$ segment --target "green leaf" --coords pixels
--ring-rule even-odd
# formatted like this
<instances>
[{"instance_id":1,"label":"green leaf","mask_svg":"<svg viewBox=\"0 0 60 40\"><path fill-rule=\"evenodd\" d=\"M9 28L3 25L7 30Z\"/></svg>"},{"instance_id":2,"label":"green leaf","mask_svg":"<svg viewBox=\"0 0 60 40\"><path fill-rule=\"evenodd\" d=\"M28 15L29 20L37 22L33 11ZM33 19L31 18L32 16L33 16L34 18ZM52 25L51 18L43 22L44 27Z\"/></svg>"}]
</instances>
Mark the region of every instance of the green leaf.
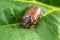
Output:
<instances>
[{"instance_id":1,"label":"green leaf","mask_svg":"<svg viewBox=\"0 0 60 40\"><path fill-rule=\"evenodd\" d=\"M46 5L41 4L41 3L30 1L9 1L11 2L7 1L9 2L5 1L0 1L0 40L59 40L59 30L58 29L60 25L60 10L59 9L55 7L51 7ZM21 26L20 24L19 26L20 21L19 23L19 18L11 15L16 14L20 16L23 16L24 12L25 12L26 8L29 4L31 7L34 3L35 4L39 5L42 10L41 18L40 18L35 26L35 29L29 28L26 29ZM18 26L20 27L22 28L18 28Z\"/></svg>"}]
</instances>

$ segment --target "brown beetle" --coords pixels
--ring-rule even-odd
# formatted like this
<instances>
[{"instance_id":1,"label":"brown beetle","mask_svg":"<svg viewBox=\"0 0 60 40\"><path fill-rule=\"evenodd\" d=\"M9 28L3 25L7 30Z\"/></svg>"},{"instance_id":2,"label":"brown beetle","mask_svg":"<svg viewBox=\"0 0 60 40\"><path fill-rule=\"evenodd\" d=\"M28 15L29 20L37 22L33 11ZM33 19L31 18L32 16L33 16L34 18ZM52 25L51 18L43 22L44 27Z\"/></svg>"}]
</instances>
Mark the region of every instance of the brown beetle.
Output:
<instances>
[{"instance_id":1,"label":"brown beetle","mask_svg":"<svg viewBox=\"0 0 60 40\"><path fill-rule=\"evenodd\" d=\"M41 8L39 6L35 5L32 6L27 8L23 16L22 22L22 26L23 24L24 28L28 28L29 26L30 25L35 25L37 21L40 16L41 12ZM35 26L31 26L33 27Z\"/></svg>"},{"instance_id":2,"label":"brown beetle","mask_svg":"<svg viewBox=\"0 0 60 40\"><path fill-rule=\"evenodd\" d=\"M12 16L18 16L18 19L19 18L23 20L21 21L20 21L24 28L28 28L30 24L31 25L33 26L31 27L36 27L33 25L35 25L40 16L41 12L41 8L39 6L35 5L28 7L25 12L23 16L24 17L21 17L17 15L15 14Z\"/></svg>"}]
</instances>

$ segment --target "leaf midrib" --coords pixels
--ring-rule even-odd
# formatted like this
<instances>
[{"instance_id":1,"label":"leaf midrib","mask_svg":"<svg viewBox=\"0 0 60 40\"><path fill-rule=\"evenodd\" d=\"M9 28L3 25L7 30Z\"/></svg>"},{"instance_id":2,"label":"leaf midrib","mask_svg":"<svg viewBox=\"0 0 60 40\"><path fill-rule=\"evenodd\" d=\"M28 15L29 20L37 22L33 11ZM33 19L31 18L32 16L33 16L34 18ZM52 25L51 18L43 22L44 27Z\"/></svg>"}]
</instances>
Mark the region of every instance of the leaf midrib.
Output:
<instances>
[{"instance_id":1,"label":"leaf midrib","mask_svg":"<svg viewBox=\"0 0 60 40\"><path fill-rule=\"evenodd\" d=\"M0 27L3 27L14 26L18 25L20 23L16 23L12 24L2 25ZM41 16L40 17L40 18L44 17L53 12L57 10L53 10Z\"/></svg>"}]
</instances>

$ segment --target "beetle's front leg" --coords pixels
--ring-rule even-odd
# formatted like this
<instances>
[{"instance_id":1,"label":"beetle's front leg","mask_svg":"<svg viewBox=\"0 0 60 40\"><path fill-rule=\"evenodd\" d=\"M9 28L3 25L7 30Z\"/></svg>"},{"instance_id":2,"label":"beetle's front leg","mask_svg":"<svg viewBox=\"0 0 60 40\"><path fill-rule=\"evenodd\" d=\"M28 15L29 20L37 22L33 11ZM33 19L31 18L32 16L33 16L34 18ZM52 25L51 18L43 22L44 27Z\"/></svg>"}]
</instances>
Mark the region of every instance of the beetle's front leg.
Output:
<instances>
[{"instance_id":1,"label":"beetle's front leg","mask_svg":"<svg viewBox=\"0 0 60 40\"><path fill-rule=\"evenodd\" d=\"M35 29L35 25L33 25L35 24L31 25L32 30L36 31L33 29Z\"/></svg>"},{"instance_id":2,"label":"beetle's front leg","mask_svg":"<svg viewBox=\"0 0 60 40\"><path fill-rule=\"evenodd\" d=\"M22 19L22 17L16 14L12 14L12 16L17 17L20 19Z\"/></svg>"},{"instance_id":3,"label":"beetle's front leg","mask_svg":"<svg viewBox=\"0 0 60 40\"><path fill-rule=\"evenodd\" d=\"M33 24L32 26L33 30L35 28L35 24Z\"/></svg>"},{"instance_id":4,"label":"beetle's front leg","mask_svg":"<svg viewBox=\"0 0 60 40\"><path fill-rule=\"evenodd\" d=\"M36 19L33 23L32 21L32 28L35 28L35 25L37 21Z\"/></svg>"},{"instance_id":5,"label":"beetle's front leg","mask_svg":"<svg viewBox=\"0 0 60 40\"><path fill-rule=\"evenodd\" d=\"M20 19L24 18L18 15L15 15Z\"/></svg>"},{"instance_id":6,"label":"beetle's front leg","mask_svg":"<svg viewBox=\"0 0 60 40\"><path fill-rule=\"evenodd\" d=\"M37 28L36 30L35 25L37 21L36 19L33 24L32 22L32 29L36 32L37 32Z\"/></svg>"},{"instance_id":7,"label":"beetle's front leg","mask_svg":"<svg viewBox=\"0 0 60 40\"><path fill-rule=\"evenodd\" d=\"M35 25L37 22L37 20L35 20L34 23Z\"/></svg>"},{"instance_id":8,"label":"beetle's front leg","mask_svg":"<svg viewBox=\"0 0 60 40\"><path fill-rule=\"evenodd\" d=\"M32 30L34 30L37 34L37 28L36 30L35 25L36 24L32 25Z\"/></svg>"}]
</instances>

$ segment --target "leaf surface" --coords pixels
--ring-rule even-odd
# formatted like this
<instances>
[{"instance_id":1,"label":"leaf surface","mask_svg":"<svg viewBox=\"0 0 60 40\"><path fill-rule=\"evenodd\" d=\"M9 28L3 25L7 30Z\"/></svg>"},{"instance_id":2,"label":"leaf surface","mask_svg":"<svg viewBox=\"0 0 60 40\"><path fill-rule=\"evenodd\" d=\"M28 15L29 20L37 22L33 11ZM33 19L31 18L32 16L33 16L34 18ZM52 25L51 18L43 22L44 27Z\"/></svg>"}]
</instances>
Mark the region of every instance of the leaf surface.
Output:
<instances>
[{"instance_id":1,"label":"leaf surface","mask_svg":"<svg viewBox=\"0 0 60 40\"><path fill-rule=\"evenodd\" d=\"M6 2L8 1L0 1L0 40L59 40L59 31L58 31L60 24L60 10L55 9L57 8L54 9L53 7L53 9L49 7L43 5L37 4L39 3L35 3L32 1L33 2L29 2L15 1L10 2L12 1L8 2L10 1ZM42 10L41 18L40 18L35 26L36 28L34 29L30 28L26 29L22 28L18 28L18 26L21 27L23 27L21 25L19 26L19 22L20 24L19 19L19 18L11 15L16 14L20 16L23 16L24 12L25 12L26 8L29 4L31 7L34 3L35 4L39 5ZM34 30L36 29L36 31ZM3 5L3 3L4 3L4 4Z\"/></svg>"}]
</instances>

